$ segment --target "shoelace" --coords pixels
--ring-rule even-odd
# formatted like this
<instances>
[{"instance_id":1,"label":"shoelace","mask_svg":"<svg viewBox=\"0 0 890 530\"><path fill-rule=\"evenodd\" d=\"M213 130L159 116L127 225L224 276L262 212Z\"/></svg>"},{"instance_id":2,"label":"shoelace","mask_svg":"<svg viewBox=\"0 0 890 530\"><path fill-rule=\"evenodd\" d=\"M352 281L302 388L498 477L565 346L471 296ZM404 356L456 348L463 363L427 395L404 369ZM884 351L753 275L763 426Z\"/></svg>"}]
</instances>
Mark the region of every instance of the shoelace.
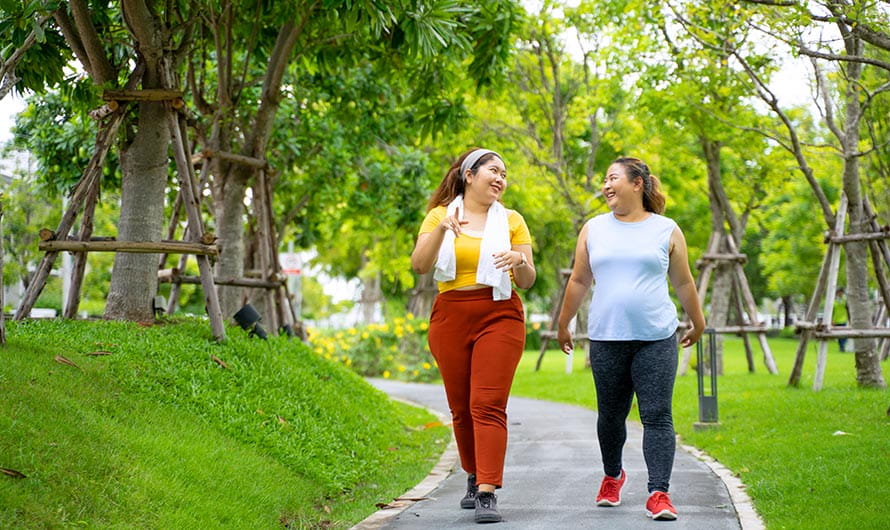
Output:
<instances>
[{"instance_id":1,"label":"shoelace","mask_svg":"<svg viewBox=\"0 0 890 530\"><path fill-rule=\"evenodd\" d=\"M493 495L480 495L477 497L479 501L481 506L486 509L490 508L491 506L491 501L493 497Z\"/></svg>"},{"instance_id":2,"label":"shoelace","mask_svg":"<svg viewBox=\"0 0 890 530\"><path fill-rule=\"evenodd\" d=\"M667 494L659 491L654 493L654 507L653 512L657 513L665 509L671 509L673 508L670 500Z\"/></svg>"},{"instance_id":3,"label":"shoelace","mask_svg":"<svg viewBox=\"0 0 890 530\"><path fill-rule=\"evenodd\" d=\"M619 481L610 477L603 485L603 496L611 498L612 497L617 496L619 489Z\"/></svg>"}]
</instances>

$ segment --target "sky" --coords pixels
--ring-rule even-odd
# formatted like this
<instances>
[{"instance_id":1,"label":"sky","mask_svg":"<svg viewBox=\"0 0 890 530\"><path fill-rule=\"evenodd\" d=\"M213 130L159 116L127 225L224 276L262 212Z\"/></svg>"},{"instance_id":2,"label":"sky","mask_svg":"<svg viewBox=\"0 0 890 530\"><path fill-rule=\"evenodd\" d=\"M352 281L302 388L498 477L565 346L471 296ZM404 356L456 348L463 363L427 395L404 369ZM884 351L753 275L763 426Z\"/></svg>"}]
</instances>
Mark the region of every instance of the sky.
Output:
<instances>
[{"instance_id":1,"label":"sky","mask_svg":"<svg viewBox=\"0 0 890 530\"><path fill-rule=\"evenodd\" d=\"M11 139L11 129L14 124L14 115L22 110L24 106L24 101L15 94L10 93L0 101L0 145Z\"/></svg>"}]
</instances>

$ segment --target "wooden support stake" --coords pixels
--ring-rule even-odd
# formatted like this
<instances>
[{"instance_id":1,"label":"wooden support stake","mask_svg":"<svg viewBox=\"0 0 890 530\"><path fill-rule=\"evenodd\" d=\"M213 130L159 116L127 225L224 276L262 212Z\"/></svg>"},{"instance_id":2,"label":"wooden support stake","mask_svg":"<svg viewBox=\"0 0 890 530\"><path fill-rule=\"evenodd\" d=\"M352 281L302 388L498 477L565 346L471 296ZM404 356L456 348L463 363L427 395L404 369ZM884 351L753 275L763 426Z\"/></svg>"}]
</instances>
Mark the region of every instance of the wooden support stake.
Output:
<instances>
[{"instance_id":1,"label":"wooden support stake","mask_svg":"<svg viewBox=\"0 0 890 530\"><path fill-rule=\"evenodd\" d=\"M829 330L832 323L833 309L836 293L838 272L842 248L837 244L831 244L834 250L828 272L822 321ZM816 369L813 384L813 390L818 391L822 389L827 358L827 352L828 344L826 340L821 339L818 346ZM846 201L842 198L843 209L839 209L836 220L835 233L843 233L847 210Z\"/></svg>"},{"instance_id":2,"label":"wooden support stake","mask_svg":"<svg viewBox=\"0 0 890 530\"><path fill-rule=\"evenodd\" d=\"M61 241L52 240L38 243L38 247L41 251L54 252L66 251L75 252L114 252L137 253L157 253L164 252L172 254L180 254L185 253L205 256L209 255L214 256L218 255L218 248L214 245L204 245L200 243L184 242L164 242L102 241L75 241L71 240Z\"/></svg>"},{"instance_id":3,"label":"wooden support stake","mask_svg":"<svg viewBox=\"0 0 890 530\"><path fill-rule=\"evenodd\" d=\"M55 234L68 234L72 226L77 213L95 182L98 182L101 176L105 158L126 112L126 106L121 106L111 117L100 130L97 135L94 152L84 174L75 186L67 210L63 215ZM34 276L25 293L16 313L15 320L21 320L29 314L46 283L58 253L57 251L50 251L45 254L37 268Z\"/></svg>"},{"instance_id":4,"label":"wooden support stake","mask_svg":"<svg viewBox=\"0 0 890 530\"><path fill-rule=\"evenodd\" d=\"M748 337L748 333L740 333L743 339L747 363L749 373L755 373L755 366L750 341ZM733 278L735 286L735 296L733 297L736 305L736 308L740 321L743 320L745 313L745 309L741 299L741 286L739 283L738 277ZM721 369L718 373L722 376L722 366ZM760 324L757 322L752 322L752 324ZM739 323L744 326L744 321Z\"/></svg>"},{"instance_id":5,"label":"wooden support stake","mask_svg":"<svg viewBox=\"0 0 890 530\"><path fill-rule=\"evenodd\" d=\"M243 155L217 150L218 151L204 150L202 153L204 158L214 158L214 157L231 162L244 165L258 169L263 169L267 167L267 161Z\"/></svg>"},{"instance_id":6,"label":"wooden support stake","mask_svg":"<svg viewBox=\"0 0 890 530\"><path fill-rule=\"evenodd\" d=\"M217 285L223 285L265 289L271 291L278 289L282 287L282 282L244 278L225 278L215 277L213 282ZM164 271L159 271L158 279L159 283L186 284L201 284L201 276L188 276L180 274L164 274Z\"/></svg>"},{"instance_id":7,"label":"wooden support stake","mask_svg":"<svg viewBox=\"0 0 890 530\"><path fill-rule=\"evenodd\" d=\"M155 89L127 90L107 90L103 91L102 99L108 101L142 101L169 102L171 103L176 100L181 100L184 93L180 90L160 88Z\"/></svg>"},{"instance_id":8,"label":"wooden support stake","mask_svg":"<svg viewBox=\"0 0 890 530\"><path fill-rule=\"evenodd\" d=\"M743 269L740 263L736 262L733 267L736 275L747 310L750 323L757 323L757 308ZM758 340L762 349L764 362L770 374L777 374L779 373L764 331L757 333ZM734 240L730 234L726 235L730 252L738 255L738 249Z\"/></svg>"},{"instance_id":9,"label":"wooden support stake","mask_svg":"<svg viewBox=\"0 0 890 530\"><path fill-rule=\"evenodd\" d=\"M849 234L838 236L831 236L828 240L832 243L841 244L849 242L864 241L886 240L886 239L890 238L890 232L882 231L879 227L875 233Z\"/></svg>"},{"instance_id":10,"label":"wooden support stake","mask_svg":"<svg viewBox=\"0 0 890 530\"><path fill-rule=\"evenodd\" d=\"M64 318L72 319L76 318L80 300L88 254L84 252L75 253L75 262L73 268L68 297L65 303L63 314ZM94 214L99 195L100 187L100 182L96 180L92 189L87 197L82 217L80 230L78 236L79 240L89 240L92 235Z\"/></svg>"},{"instance_id":11,"label":"wooden support stake","mask_svg":"<svg viewBox=\"0 0 890 530\"><path fill-rule=\"evenodd\" d=\"M167 107L167 114L173 141L174 157L177 165L181 189L183 193L183 202L187 214L191 237L198 239L204 232L196 190L193 185L191 176L193 167L190 163L184 138L182 136L179 122L181 118L169 103L164 103ZM206 256L200 255L197 257L206 307L213 334L217 341L225 341L226 333L218 296L214 283L212 269L209 260Z\"/></svg>"}]
</instances>

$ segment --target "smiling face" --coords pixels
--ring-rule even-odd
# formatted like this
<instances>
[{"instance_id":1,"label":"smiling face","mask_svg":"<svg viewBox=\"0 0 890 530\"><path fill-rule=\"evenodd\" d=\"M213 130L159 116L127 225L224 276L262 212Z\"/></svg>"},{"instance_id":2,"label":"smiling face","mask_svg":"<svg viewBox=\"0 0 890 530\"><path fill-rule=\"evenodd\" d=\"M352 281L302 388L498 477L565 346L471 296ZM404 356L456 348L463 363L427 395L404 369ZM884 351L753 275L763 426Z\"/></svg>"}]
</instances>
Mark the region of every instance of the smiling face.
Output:
<instances>
[{"instance_id":1,"label":"smiling face","mask_svg":"<svg viewBox=\"0 0 890 530\"><path fill-rule=\"evenodd\" d=\"M474 175L472 170L468 170L466 176L466 193L470 194L479 201L486 204L490 204L500 199L507 186L507 173L504 162L497 156L491 154L487 159L480 163L477 168Z\"/></svg>"},{"instance_id":2,"label":"smiling face","mask_svg":"<svg viewBox=\"0 0 890 530\"><path fill-rule=\"evenodd\" d=\"M638 178L633 181L629 180L625 167L621 164L616 163L611 165L608 169L603 183L602 192L608 206L612 211L620 214L627 213L637 207L642 207L642 196L643 186L642 179Z\"/></svg>"}]
</instances>

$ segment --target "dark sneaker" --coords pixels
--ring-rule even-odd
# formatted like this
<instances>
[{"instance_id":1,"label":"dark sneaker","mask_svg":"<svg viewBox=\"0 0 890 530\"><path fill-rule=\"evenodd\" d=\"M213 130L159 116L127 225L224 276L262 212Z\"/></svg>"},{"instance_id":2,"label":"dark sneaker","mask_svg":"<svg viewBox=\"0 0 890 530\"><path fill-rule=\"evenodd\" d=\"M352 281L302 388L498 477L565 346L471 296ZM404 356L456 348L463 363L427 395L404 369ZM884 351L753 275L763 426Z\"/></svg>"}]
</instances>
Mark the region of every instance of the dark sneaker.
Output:
<instances>
[{"instance_id":1,"label":"dark sneaker","mask_svg":"<svg viewBox=\"0 0 890 530\"><path fill-rule=\"evenodd\" d=\"M621 490L626 481L626 472L622 469L620 477L616 479L607 475L603 479L596 500L597 506L618 506L621 502Z\"/></svg>"},{"instance_id":2,"label":"dark sneaker","mask_svg":"<svg viewBox=\"0 0 890 530\"><path fill-rule=\"evenodd\" d=\"M467 480L467 490L465 495L460 502L460 507L463 509L473 509L476 505L475 501L478 490L476 483L476 474L469 474Z\"/></svg>"},{"instance_id":3,"label":"dark sneaker","mask_svg":"<svg viewBox=\"0 0 890 530\"><path fill-rule=\"evenodd\" d=\"M497 498L494 493L482 491L476 495L475 504L475 523L493 523L502 521L501 516L497 509Z\"/></svg>"},{"instance_id":4,"label":"dark sneaker","mask_svg":"<svg viewBox=\"0 0 890 530\"><path fill-rule=\"evenodd\" d=\"M647 515L654 520L673 520L677 519L677 512L675 508L672 504L668 494L660 491L655 491L650 496L646 504L646 511Z\"/></svg>"}]
</instances>

